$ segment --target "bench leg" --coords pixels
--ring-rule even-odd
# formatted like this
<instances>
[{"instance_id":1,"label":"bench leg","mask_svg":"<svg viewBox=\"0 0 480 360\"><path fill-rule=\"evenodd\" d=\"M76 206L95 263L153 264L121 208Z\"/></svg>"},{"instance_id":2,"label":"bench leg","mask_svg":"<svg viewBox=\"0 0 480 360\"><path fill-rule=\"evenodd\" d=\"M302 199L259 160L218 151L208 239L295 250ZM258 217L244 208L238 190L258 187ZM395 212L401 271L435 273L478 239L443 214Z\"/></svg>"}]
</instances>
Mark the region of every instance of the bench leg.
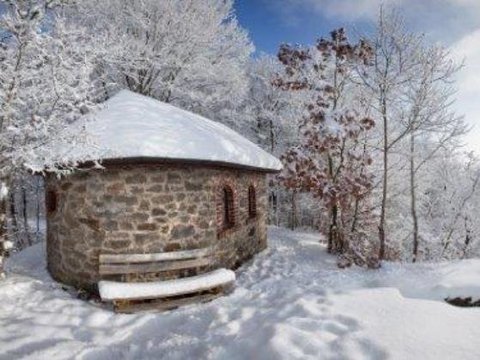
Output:
<instances>
[{"instance_id":1,"label":"bench leg","mask_svg":"<svg viewBox=\"0 0 480 360\"><path fill-rule=\"evenodd\" d=\"M160 312L174 309L183 306L198 303L205 303L211 301L224 295L232 292L234 287L233 284L230 284L215 288L207 292L204 292L197 295L173 298L155 299L139 302L124 300L118 300L114 301L114 308L116 313L132 313L146 311L158 311Z\"/></svg>"}]
</instances>

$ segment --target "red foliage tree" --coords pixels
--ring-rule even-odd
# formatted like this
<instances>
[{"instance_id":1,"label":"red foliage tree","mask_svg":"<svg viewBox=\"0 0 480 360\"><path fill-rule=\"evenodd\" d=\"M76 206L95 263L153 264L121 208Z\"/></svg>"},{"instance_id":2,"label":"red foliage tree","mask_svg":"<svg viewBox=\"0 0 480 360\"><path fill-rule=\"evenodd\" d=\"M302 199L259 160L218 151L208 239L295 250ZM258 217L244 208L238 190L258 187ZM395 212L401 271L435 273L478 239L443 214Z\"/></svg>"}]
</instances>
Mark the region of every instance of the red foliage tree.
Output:
<instances>
[{"instance_id":1,"label":"red foliage tree","mask_svg":"<svg viewBox=\"0 0 480 360\"><path fill-rule=\"evenodd\" d=\"M356 66L368 66L372 55L372 49L364 40L355 45L350 44L343 29L332 31L330 39L320 39L314 48L305 48L282 45L278 54L279 59L285 67L285 72L275 80L275 85L287 91L303 91L307 100L305 104L305 114L300 132L300 140L298 145L288 149L282 157L285 167L279 178L281 183L286 187L293 190L310 192L321 201L323 206L328 213L328 252L340 254L357 254L356 258L364 258L353 243L361 235L361 222L367 220L368 206L367 198L371 191L373 177L368 168L372 161L364 141L367 134L375 125L371 118L360 115L360 111L343 106L348 87L353 83L351 77L352 69Z\"/></svg>"}]
</instances>

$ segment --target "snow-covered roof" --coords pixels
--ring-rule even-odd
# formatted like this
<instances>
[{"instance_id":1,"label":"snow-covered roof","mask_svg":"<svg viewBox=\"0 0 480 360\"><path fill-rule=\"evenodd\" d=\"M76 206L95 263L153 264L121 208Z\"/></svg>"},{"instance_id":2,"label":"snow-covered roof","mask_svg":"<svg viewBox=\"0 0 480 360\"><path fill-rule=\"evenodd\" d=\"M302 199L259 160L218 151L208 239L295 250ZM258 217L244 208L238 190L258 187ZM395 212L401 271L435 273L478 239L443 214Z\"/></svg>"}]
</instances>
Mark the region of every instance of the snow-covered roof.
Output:
<instances>
[{"instance_id":1,"label":"snow-covered roof","mask_svg":"<svg viewBox=\"0 0 480 360\"><path fill-rule=\"evenodd\" d=\"M221 124L163 102L125 90L123 90L104 103L104 108L94 115L93 120L86 122L86 130L94 136L94 140L102 153L101 159L129 159L133 158L187 161L204 161L271 171L281 170L282 165L279 160L231 129Z\"/></svg>"}]
</instances>

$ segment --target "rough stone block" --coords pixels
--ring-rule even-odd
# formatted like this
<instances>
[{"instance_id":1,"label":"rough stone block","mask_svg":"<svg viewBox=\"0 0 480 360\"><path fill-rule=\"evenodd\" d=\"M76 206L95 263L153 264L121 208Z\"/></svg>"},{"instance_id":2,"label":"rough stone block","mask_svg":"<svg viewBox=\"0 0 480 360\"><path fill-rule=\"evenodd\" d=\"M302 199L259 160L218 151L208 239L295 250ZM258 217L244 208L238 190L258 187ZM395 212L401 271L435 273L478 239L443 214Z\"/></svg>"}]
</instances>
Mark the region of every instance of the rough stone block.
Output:
<instances>
[{"instance_id":1,"label":"rough stone block","mask_svg":"<svg viewBox=\"0 0 480 360\"><path fill-rule=\"evenodd\" d=\"M149 192L155 193L162 192L164 190L164 186L162 185L157 185L159 184L155 185L154 185L147 188L146 191Z\"/></svg>"},{"instance_id":2,"label":"rough stone block","mask_svg":"<svg viewBox=\"0 0 480 360\"><path fill-rule=\"evenodd\" d=\"M154 223L142 223L137 225L137 230L144 231L153 231L157 229L157 225Z\"/></svg>"},{"instance_id":3,"label":"rough stone block","mask_svg":"<svg viewBox=\"0 0 480 360\"><path fill-rule=\"evenodd\" d=\"M195 233L195 227L192 225L188 225L178 224L180 225L176 225L172 228L171 233L172 239L180 239L189 237L194 235Z\"/></svg>"},{"instance_id":4,"label":"rough stone block","mask_svg":"<svg viewBox=\"0 0 480 360\"><path fill-rule=\"evenodd\" d=\"M154 208L152 211L152 215L155 216L164 216L168 213L167 212L165 209L161 208Z\"/></svg>"},{"instance_id":5,"label":"rough stone block","mask_svg":"<svg viewBox=\"0 0 480 360\"><path fill-rule=\"evenodd\" d=\"M125 249L129 247L130 245L130 241L128 240L108 240L104 242L105 249L111 249L116 250Z\"/></svg>"}]
</instances>

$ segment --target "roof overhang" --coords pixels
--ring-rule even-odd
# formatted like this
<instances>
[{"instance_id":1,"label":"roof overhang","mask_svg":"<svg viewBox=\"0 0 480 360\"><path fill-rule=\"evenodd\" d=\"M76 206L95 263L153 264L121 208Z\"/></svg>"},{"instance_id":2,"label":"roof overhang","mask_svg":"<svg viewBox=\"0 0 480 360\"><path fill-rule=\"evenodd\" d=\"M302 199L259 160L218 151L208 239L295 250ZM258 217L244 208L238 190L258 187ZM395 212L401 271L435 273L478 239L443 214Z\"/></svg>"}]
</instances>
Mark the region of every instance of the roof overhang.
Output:
<instances>
[{"instance_id":1,"label":"roof overhang","mask_svg":"<svg viewBox=\"0 0 480 360\"><path fill-rule=\"evenodd\" d=\"M144 157L132 157L130 158L118 158L104 159L98 162L100 165L106 168L110 168L122 166L141 166L147 165L151 166L160 165L179 165L201 167L232 169L264 173L266 174L271 173L279 173L282 169L275 169L254 167L240 164L209 160L186 159L166 158ZM94 168L95 162L91 161L83 162L79 167L82 168Z\"/></svg>"}]
</instances>

